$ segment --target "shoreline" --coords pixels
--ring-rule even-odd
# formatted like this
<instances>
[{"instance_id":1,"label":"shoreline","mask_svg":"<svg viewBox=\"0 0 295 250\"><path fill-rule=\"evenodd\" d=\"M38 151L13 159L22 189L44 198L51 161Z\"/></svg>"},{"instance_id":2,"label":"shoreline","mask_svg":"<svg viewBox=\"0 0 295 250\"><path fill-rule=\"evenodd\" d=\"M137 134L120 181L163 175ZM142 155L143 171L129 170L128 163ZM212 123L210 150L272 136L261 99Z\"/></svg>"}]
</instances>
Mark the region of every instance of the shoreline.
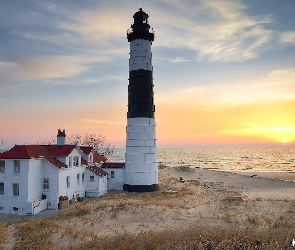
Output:
<instances>
[{"instance_id":1,"label":"shoreline","mask_svg":"<svg viewBox=\"0 0 295 250\"><path fill-rule=\"evenodd\" d=\"M279 180L284 181L295 182L295 171L273 170L275 171L269 170L252 170L254 169L248 170L237 170L227 169L209 168L195 167L196 170L206 170L211 171L224 172L242 175L242 176L246 176L262 178L266 178L274 180Z\"/></svg>"}]
</instances>

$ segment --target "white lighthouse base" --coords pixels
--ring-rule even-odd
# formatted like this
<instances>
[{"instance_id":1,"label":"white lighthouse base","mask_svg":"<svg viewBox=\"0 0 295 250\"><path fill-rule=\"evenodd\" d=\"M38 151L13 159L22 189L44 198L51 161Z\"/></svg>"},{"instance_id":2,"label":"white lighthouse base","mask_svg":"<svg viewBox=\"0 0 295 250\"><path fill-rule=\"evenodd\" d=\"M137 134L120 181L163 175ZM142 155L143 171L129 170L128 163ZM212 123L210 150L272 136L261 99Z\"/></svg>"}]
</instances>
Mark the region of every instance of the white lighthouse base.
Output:
<instances>
[{"instance_id":1,"label":"white lighthouse base","mask_svg":"<svg viewBox=\"0 0 295 250\"><path fill-rule=\"evenodd\" d=\"M155 120L154 118L129 118L127 121L127 139L126 144L125 167L125 183L123 189L127 191L134 192L150 192L158 190L158 174L157 151L156 143Z\"/></svg>"}]
</instances>

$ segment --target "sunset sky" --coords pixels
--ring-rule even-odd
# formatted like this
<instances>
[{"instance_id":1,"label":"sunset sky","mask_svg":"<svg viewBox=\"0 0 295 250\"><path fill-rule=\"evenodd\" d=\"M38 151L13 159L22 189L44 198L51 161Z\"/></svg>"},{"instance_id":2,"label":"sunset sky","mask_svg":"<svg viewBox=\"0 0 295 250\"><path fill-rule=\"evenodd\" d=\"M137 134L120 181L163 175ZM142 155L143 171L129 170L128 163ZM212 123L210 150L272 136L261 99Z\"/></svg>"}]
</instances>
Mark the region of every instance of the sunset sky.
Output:
<instances>
[{"instance_id":1,"label":"sunset sky","mask_svg":"<svg viewBox=\"0 0 295 250\"><path fill-rule=\"evenodd\" d=\"M159 147L184 147L218 145L268 145L288 143L294 145L295 137L295 0L289 0L209 0L153 0L149 1L129 0L84 0L43 1L37 0L0 0L0 139L7 148L15 144L34 143L40 139L56 135L58 129L66 129L67 134L91 132L105 135L108 141L117 147L124 147L126 134L129 44L126 38L126 32L133 20L132 16L141 6L149 15L149 22L155 31L155 40L152 45L157 129L157 143Z\"/></svg>"}]
</instances>

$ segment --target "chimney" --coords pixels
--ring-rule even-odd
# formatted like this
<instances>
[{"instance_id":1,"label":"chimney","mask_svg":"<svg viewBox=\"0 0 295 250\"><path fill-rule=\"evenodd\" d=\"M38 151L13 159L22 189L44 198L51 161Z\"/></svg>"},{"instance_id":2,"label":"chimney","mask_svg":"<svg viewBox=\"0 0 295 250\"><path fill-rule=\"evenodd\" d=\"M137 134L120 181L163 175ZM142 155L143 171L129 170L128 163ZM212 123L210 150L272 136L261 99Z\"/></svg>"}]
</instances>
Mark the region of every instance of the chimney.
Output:
<instances>
[{"instance_id":1,"label":"chimney","mask_svg":"<svg viewBox=\"0 0 295 250\"><path fill-rule=\"evenodd\" d=\"M62 132L59 128L58 130L57 139L57 145L62 145L66 144L66 139L65 128Z\"/></svg>"}]
</instances>

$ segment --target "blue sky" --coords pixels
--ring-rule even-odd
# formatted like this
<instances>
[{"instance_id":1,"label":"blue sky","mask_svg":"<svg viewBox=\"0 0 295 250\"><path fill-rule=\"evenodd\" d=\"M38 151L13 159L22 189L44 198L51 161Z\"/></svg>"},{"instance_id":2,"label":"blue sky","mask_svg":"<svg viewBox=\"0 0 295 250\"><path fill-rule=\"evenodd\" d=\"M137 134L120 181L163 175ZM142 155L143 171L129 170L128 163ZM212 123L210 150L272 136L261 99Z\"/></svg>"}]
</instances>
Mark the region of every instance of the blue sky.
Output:
<instances>
[{"instance_id":1,"label":"blue sky","mask_svg":"<svg viewBox=\"0 0 295 250\"><path fill-rule=\"evenodd\" d=\"M75 133L92 132L104 134L111 143L119 147L124 146L126 121L129 47L126 37L126 31L131 25L133 15L140 6L150 15L149 22L157 34L152 47L153 59L158 146L174 146L214 145L235 144L262 144L276 142L293 142L295 138L295 14L295 0L264 0L230 1L224 0L214 1L202 0L102 1L87 0L79 1L2 0L0 11L0 108L0 138L7 147L14 144L33 143L42 138L55 135L58 129L66 129L68 134Z\"/></svg>"}]
</instances>

